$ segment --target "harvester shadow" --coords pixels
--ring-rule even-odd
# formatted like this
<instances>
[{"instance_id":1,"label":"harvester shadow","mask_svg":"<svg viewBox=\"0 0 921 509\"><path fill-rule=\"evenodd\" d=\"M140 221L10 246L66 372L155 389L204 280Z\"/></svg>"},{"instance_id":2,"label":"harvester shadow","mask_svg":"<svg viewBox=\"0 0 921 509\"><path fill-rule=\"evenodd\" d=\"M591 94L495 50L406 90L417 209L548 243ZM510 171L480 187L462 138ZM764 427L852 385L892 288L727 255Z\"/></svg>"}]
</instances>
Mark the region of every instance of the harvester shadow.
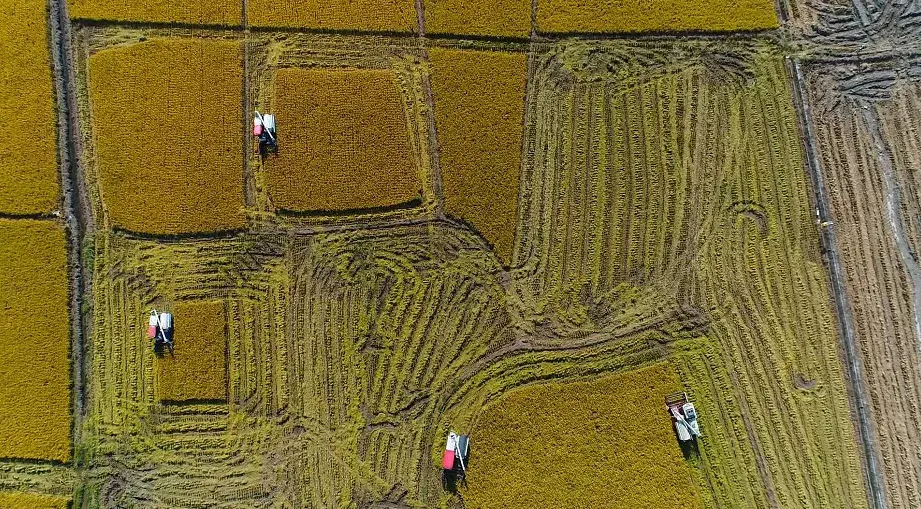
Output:
<instances>
[{"instance_id":1,"label":"harvester shadow","mask_svg":"<svg viewBox=\"0 0 921 509\"><path fill-rule=\"evenodd\" d=\"M687 460L698 459L700 455L699 447L697 439L691 439L693 440L684 441L678 440L679 446L686 461ZM677 433L676 438L677 440Z\"/></svg>"}]
</instances>

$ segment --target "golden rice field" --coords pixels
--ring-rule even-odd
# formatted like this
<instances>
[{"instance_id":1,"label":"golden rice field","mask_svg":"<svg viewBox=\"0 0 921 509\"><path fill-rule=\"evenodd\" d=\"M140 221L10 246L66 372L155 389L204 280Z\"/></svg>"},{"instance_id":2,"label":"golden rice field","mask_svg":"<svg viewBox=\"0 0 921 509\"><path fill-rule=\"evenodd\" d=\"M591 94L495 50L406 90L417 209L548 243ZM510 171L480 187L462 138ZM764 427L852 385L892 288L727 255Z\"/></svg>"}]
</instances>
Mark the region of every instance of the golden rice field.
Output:
<instances>
[{"instance_id":1,"label":"golden rice field","mask_svg":"<svg viewBox=\"0 0 921 509\"><path fill-rule=\"evenodd\" d=\"M277 111L277 120L290 134L286 139L285 149L266 163L268 192L276 208L288 211L339 211L382 208L404 205L421 200L420 171L412 154L409 126L399 83L394 72L389 70L348 68L338 69L301 69L287 68L278 70L274 82L276 89L274 99L281 106Z\"/></svg>"},{"instance_id":2,"label":"golden rice field","mask_svg":"<svg viewBox=\"0 0 921 509\"><path fill-rule=\"evenodd\" d=\"M435 119L441 157L441 173L446 213L467 222L490 243L501 260L507 265L512 261L517 213L527 61L526 54L433 48L430 52Z\"/></svg>"},{"instance_id":3,"label":"golden rice field","mask_svg":"<svg viewBox=\"0 0 921 509\"><path fill-rule=\"evenodd\" d=\"M242 8L240 3L226 0L201 0L190 2L178 0L150 0L131 2L120 0L74 0L68 3L69 15L73 18L91 20L109 20L143 22L170 22L211 25L237 25L241 23L241 14Z\"/></svg>"},{"instance_id":4,"label":"golden rice field","mask_svg":"<svg viewBox=\"0 0 921 509\"><path fill-rule=\"evenodd\" d=\"M304 1L290 0L253 0L246 3L247 7L248 22L254 26L281 27L292 27L341 31L402 32L409 33L419 32L414 0L308 0Z\"/></svg>"},{"instance_id":5,"label":"golden rice field","mask_svg":"<svg viewBox=\"0 0 921 509\"><path fill-rule=\"evenodd\" d=\"M579 33L602 32L626 33L645 32L723 32L746 30L760 30L778 28L778 22L773 0L657 0L649 1L631 0L627 1L601 0L586 2L579 0L537 0L536 25L538 31L552 33Z\"/></svg>"},{"instance_id":6,"label":"golden rice field","mask_svg":"<svg viewBox=\"0 0 921 509\"><path fill-rule=\"evenodd\" d=\"M0 219L0 305L6 325L0 329L0 458L65 461L71 458L70 344L67 263L68 258L64 232L60 224L51 220Z\"/></svg>"},{"instance_id":7,"label":"golden rice field","mask_svg":"<svg viewBox=\"0 0 921 509\"><path fill-rule=\"evenodd\" d=\"M472 2L461 0L424 0L426 34L449 34L485 36L494 36L528 38L531 33L531 2L526 0L493 0Z\"/></svg>"},{"instance_id":8,"label":"golden rice field","mask_svg":"<svg viewBox=\"0 0 921 509\"><path fill-rule=\"evenodd\" d=\"M46 2L31 0L23 2L3 0L0 4L0 97L0 130L3 134L0 143L0 213L22 215L48 213L59 207L60 195L57 160L55 114L48 42Z\"/></svg>"},{"instance_id":9,"label":"golden rice field","mask_svg":"<svg viewBox=\"0 0 921 509\"><path fill-rule=\"evenodd\" d=\"M0 507L7 509L68 509L70 506L70 499L66 497L17 492L0 492Z\"/></svg>"},{"instance_id":10,"label":"golden rice field","mask_svg":"<svg viewBox=\"0 0 921 509\"><path fill-rule=\"evenodd\" d=\"M174 342L178 340L178 345L170 352L165 353L157 359L157 399L162 402L211 401L226 400L227 388L226 365L226 321L224 303L219 301L184 301L176 304L174 315L175 321L183 325L174 334Z\"/></svg>"},{"instance_id":11,"label":"golden rice field","mask_svg":"<svg viewBox=\"0 0 921 509\"><path fill-rule=\"evenodd\" d=\"M242 228L245 224L242 172L242 114L239 107L241 102L242 56L240 43L195 39L157 39L102 50L90 57L88 65L88 86L93 126L95 165L103 207L109 224L113 227L133 232L163 235L201 233Z\"/></svg>"},{"instance_id":12,"label":"golden rice field","mask_svg":"<svg viewBox=\"0 0 921 509\"><path fill-rule=\"evenodd\" d=\"M469 488L464 491L465 506L471 509L552 507L579 508L703 507L695 479L676 441L669 416L663 411L665 396L683 389L674 367L663 363L620 374L609 375L590 381L536 385L513 390L483 409L470 433L480 452L471 465Z\"/></svg>"}]
</instances>

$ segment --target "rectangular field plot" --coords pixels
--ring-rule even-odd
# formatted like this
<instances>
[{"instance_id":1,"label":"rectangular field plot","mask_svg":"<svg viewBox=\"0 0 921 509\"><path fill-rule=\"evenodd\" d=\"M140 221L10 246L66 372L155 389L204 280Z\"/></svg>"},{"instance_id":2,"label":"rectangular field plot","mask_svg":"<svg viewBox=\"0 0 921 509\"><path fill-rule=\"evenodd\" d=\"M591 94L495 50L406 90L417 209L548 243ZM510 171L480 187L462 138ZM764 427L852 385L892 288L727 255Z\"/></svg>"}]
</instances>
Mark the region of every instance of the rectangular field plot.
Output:
<instances>
[{"instance_id":1,"label":"rectangular field plot","mask_svg":"<svg viewBox=\"0 0 921 509\"><path fill-rule=\"evenodd\" d=\"M0 492L0 507L10 509L68 509L70 506L70 498L58 496L18 492Z\"/></svg>"},{"instance_id":2,"label":"rectangular field plot","mask_svg":"<svg viewBox=\"0 0 921 509\"><path fill-rule=\"evenodd\" d=\"M0 458L70 461L70 348L66 237L59 223L49 221L0 219L0 294L0 306L6 326L0 328Z\"/></svg>"},{"instance_id":3,"label":"rectangular field plot","mask_svg":"<svg viewBox=\"0 0 921 509\"><path fill-rule=\"evenodd\" d=\"M418 31L417 15L414 0L249 0L247 4L247 20L251 26L278 27L291 27L340 31L401 32L414 33Z\"/></svg>"},{"instance_id":4,"label":"rectangular field plot","mask_svg":"<svg viewBox=\"0 0 921 509\"><path fill-rule=\"evenodd\" d=\"M197 0L193 1L173 0L154 0L136 1L114 0L74 0L68 3L68 13L72 18L94 20L109 20L168 23L172 22L179 23L213 25L239 25L242 20L241 14L242 10L241 1L225 0Z\"/></svg>"},{"instance_id":5,"label":"rectangular field plot","mask_svg":"<svg viewBox=\"0 0 921 509\"><path fill-rule=\"evenodd\" d=\"M482 0L478 1L456 0L424 0L425 10L425 29L427 34L449 34L529 38L531 31L531 0Z\"/></svg>"},{"instance_id":6,"label":"rectangular field plot","mask_svg":"<svg viewBox=\"0 0 921 509\"><path fill-rule=\"evenodd\" d=\"M166 353L157 360L157 398L163 402L208 401L225 400L227 393L226 356L227 350L226 321L224 303L219 301L179 302L174 312L175 345L172 353Z\"/></svg>"},{"instance_id":7,"label":"rectangular field plot","mask_svg":"<svg viewBox=\"0 0 921 509\"><path fill-rule=\"evenodd\" d=\"M842 83L831 80L832 69L821 65L808 68L806 96L810 104L817 155L827 190L830 219L843 272L843 278L853 324L853 334L860 363L880 467L885 477L886 497L893 507L921 507L921 428L917 427L918 412L916 403L921 395L921 354L918 347L921 336L921 272L917 257L921 243L921 186L917 180L921 167L921 83L886 82L884 72L854 76ZM859 100L870 95L872 102ZM884 70L892 62L880 64Z\"/></svg>"},{"instance_id":8,"label":"rectangular field plot","mask_svg":"<svg viewBox=\"0 0 921 509\"><path fill-rule=\"evenodd\" d=\"M477 419L471 434L476 440L477 454L470 466L470 478L479 479L463 493L467 509L528 509L537 507L614 509L618 508L665 507L704 508L696 481L678 446L670 419L664 409L664 396L683 389L674 369L668 364L656 364L642 369L582 382L540 384L513 390L485 408Z\"/></svg>"},{"instance_id":9,"label":"rectangular field plot","mask_svg":"<svg viewBox=\"0 0 921 509\"><path fill-rule=\"evenodd\" d=\"M698 31L702 32L770 29L778 26L774 3L770 0L626 0L594 0L590 2L579 0L537 0L537 28L538 32L559 33L605 33L661 32L678 31L685 32Z\"/></svg>"},{"instance_id":10,"label":"rectangular field plot","mask_svg":"<svg viewBox=\"0 0 921 509\"><path fill-rule=\"evenodd\" d=\"M4 0L0 5L0 100L0 131L3 135L0 139L0 213L18 215L49 213L59 206L59 181L57 165L55 111L50 60L46 2L37 0L15 1Z\"/></svg>"},{"instance_id":11,"label":"rectangular field plot","mask_svg":"<svg viewBox=\"0 0 921 509\"><path fill-rule=\"evenodd\" d=\"M769 44L696 43L661 45L610 42L589 44L561 43L539 59L528 112L534 157L527 162L518 248L534 257L522 262L540 275L532 290L536 308L554 309L556 321L604 329L612 319L597 303L613 300L624 314L672 309L683 320L691 319L704 338L696 340L703 352L681 362L681 371L698 375L684 382L718 398L703 400L710 416L703 421L730 426L718 435L752 445L754 462L744 461L705 432L702 447L708 489L718 506L865 507L867 502L839 353L837 330L821 256L789 78L782 56ZM650 292L658 297L654 301L623 304L625 297ZM739 403L739 410L719 409L728 394ZM730 375L717 377L714 367Z\"/></svg>"},{"instance_id":12,"label":"rectangular field plot","mask_svg":"<svg viewBox=\"0 0 921 509\"><path fill-rule=\"evenodd\" d=\"M278 69L275 79L275 103L280 105L276 112L279 124L284 126L285 144L277 157L266 161L267 186L275 208L285 211L335 212L353 210L367 210L418 204L422 198L420 172L410 135L410 127L399 82L393 71L372 69L289 69Z\"/></svg>"},{"instance_id":13,"label":"rectangular field plot","mask_svg":"<svg viewBox=\"0 0 921 509\"><path fill-rule=\"evenodd\" d=\"M433 48L430 52L436 125L440 150L445 212L468 223L490 243L499 258L506 264L511 262L517 217L527 59L525 54Z\"/></svg>"},{"instance_id":14,"label":"rectangular field plot","mask_svg":"<svg viewBox=\"0 0 921 509\"><path fill-rule=\"evenodd\" d=\"M91 56L88 65L90 102L96 163L94 169L109 226L134 232L154 234L188 234L237 229L244 225L242 110L242 46L237 42L197 39L156 39L150 41L105 49Z\"/></svg>"}]
</instances>

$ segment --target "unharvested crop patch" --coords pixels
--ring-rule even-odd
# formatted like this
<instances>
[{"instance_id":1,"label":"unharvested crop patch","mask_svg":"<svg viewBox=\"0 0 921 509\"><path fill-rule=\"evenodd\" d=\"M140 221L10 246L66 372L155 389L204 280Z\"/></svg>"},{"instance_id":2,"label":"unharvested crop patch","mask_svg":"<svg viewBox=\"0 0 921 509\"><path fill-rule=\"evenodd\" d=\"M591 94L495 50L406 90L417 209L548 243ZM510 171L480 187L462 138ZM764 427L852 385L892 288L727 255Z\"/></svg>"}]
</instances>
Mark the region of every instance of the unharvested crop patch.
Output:
<instances>
[{"instance_id":1,"label":"unharvested crop patch","mask_svg":"<svg viewBox=\"0 0 921 509\"><path fill-rule=\"evenodd\" d=\"M0 117L0 191L0 213L22 215L48 213L57 208L59 203L59 190L56 149L55 115L48 43L46 2L33 0L22 1L4 0L0 4L0 111L4 112Z\"/></svg>"},{"instance_id":2,"label":"unharvested crop patch","mask_svg":"<svg viewBox=\"0 0 921 509\"><path fill-rule=\"evenodd\" d=\"M227 340L224 303L219 301L189 301L177 303L174 318L179 333L173 338L176 343L172 352L166 353L157 360L157 399L162 402L211 401L226 400L227 388L226 363Z\"/></svg>"},{"instance_id":3,"label":"unharvested crop patch","mask_svg":"<svg viewBox=\"0 0 921 509\"><path fill-rule=\"evenodd\" d=\"M420 170L412 153L409 122L397 77L393 71L373 69L302 69L288 68L277 70L274 103L280 105L276 112L279 124L284 126L285 144L278 157L270 159L266 165L268 189L274 205L281 210L330 212L398 206L421 201Z\"/></svg>"},{"instance_id":4,"label":"unharvested crop patch","mask_svg":"<svg viewBox=\"0 0 921 509\"><path fill-rule=\"evenodd\" d=\"M241 21L241 5L239 1L223 0L197 0L193 1L173 0L154 0L136 1L114 0L74 0L68 3L68 14L75 19L157 22L166 23L173 22L193 24L222 25L239 25Z\"/></svg>"},{"instance_id":5,"label":"unharvested crop patch","mask_svg":"<svg viewBox=\"0 0 921 509\"><path fill-rule=\"evenodd\" d=\"M441 158L444 205L446 213L470 223L495 249L497 256L507 264L512 261L517 215L527 58L526 54L434 48L430 50L435 115Z\"/></svg>"},{"instance_id":6,"label":"unharvested crop patch","mask_svg":"<svg viewBox=\"0 0 921 509\"><path fill-rule=\"evenodd\" d=\"M921 166L921 131L917 130L921 116L921 83L885 83L885 75L871 72L851 77L845 83L868 86L866 90L847 90L845 94L834 92L845 88L830 79L837 71L821 64L808 69L808 96L820 166L828 191L830 212L843 272L843 282L853 318L854 336L860 356L876 446L886 481L886 497L893 507L915 507L921 505L921 459L916 452L921 445L921 431L916 424L918 413L915 403L921 395L921 354L918 347L921 336L918 301L921 290L921 274L915 254L921 246L921 190L916 179Z\"/></svg>"},{"instance_id":7,"label":"unharvested crop patch","mask_svg":"<svg viewBox=\"0 0 921 509\"><path fill-rule=\"evenodd\" d=\"M413 0L283 0L250 0L247 4L247 18L250 25L257 26L280 27L292 27L317 29L383 32L417 32L417 16Z\"/></svg>"},{"instance_id":8,"label":"unharvested crop patch","mask_svg":"<svg viewBox=\"0 0 921 509\"><path fill-rule=\"evenodd\" d=\"M199 39L158 39L103 50L91 56L88 65L88 82L95 155L95 170L104 209L110 226L134 232L157 234L185 234L237 229L244 226L241 90L242 74L242 47L236 42Z\"/></svg>"},{"instance_id":9,"label":"unharvested crop patch","mask_svg":"<svg viewBox=\"0 0 921 509\"><path fill-rule=\"evenodd\" d=\"M609 375L590 381L534 385L512 391L485 408L477 418L471 434L479 452L471 464L469 489L464 492L465 505L470 509L505 508L529 508L545 505L562 508L627 508L676 506L703 508L696 481L684 459L676 441L669 417L664 410L663 400L667 394L683 390L674 368L665 362L622 374Z\"/></svg>"},{"instance_id":10,"label":"unharvested crop patch","mask_svg":"<svg viewBox=\"0 0 921 509\"><path fill-rule=\"evenodd\" d=\"M425 0L425 33L528 38L531 32L531 0L481 0L477 1L455 0Z\"/></svg>"},{"instance_id":11,"label":"unharvested crop patch","mask_svg":"<svg viewBox=\"0 0 921 509\"><path fill-rule=\"evenodd\" d=\"M0 492L0 507L7 509L67 509L70 505L70 498L66 497L28 493L16 492Z\"/></svg>"},{"instance_id":12,"label":"unharvested crop patch","mask_svg":"<svg viewBox=\"0 0 921 509\"><path fill-rule=\"evenodd\" d=\"M51 460L63 462L70 460L70 394L68 285L66 241L60 224L50 221L0 219L0 304L7 326L0 328L0 458Z\"/></svg>"},{"instance_id":13,"label":"unharvested crop patch","mask_svg":"<svg viewBox=\"0 0 921 509\"><path fill-rule=\"evenodd\" d=\"M575 0L537 0L537 31L562 33L611 32L726 31L768 29L778 27L774 3L770 0L656 0L652 1L638 0L601 0L590 2Z\"/></svg>"}]
</instances>

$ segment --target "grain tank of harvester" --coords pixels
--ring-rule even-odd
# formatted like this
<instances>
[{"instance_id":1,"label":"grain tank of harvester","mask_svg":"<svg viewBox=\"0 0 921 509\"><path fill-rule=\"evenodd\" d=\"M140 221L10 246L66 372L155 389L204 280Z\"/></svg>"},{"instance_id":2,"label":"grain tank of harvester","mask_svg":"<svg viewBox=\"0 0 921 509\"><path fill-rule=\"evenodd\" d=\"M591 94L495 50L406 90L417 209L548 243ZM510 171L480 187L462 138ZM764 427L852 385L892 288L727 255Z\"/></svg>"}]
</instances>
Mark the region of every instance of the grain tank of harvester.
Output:
<instances>
[{"instance_id":1,"label":"grain tank of harvester","mask_svg":"<svg viewBox=\"0 0 921 509\"><path fill-rule=\"evenodd\" d=\"M667 411L672 419L679 440L683 442L690 441L702 436L697 417L696 409L685 392L671 394L665 397L665 403Z\"/></svg>"},{"instance_id":2,"label":"grain tank of harvester","mask_svg":"<svg viewBox=\"0 0 921 509\"><path fill-rule=\"evenodd\" d=\"M255 111L253 122L253 134L257 140L257 150L260 155L264 156L270 152L276 155L278 150L276 124L275 116L270 114L262 115L259 111Z\"/></svg>"}]
</instances>

